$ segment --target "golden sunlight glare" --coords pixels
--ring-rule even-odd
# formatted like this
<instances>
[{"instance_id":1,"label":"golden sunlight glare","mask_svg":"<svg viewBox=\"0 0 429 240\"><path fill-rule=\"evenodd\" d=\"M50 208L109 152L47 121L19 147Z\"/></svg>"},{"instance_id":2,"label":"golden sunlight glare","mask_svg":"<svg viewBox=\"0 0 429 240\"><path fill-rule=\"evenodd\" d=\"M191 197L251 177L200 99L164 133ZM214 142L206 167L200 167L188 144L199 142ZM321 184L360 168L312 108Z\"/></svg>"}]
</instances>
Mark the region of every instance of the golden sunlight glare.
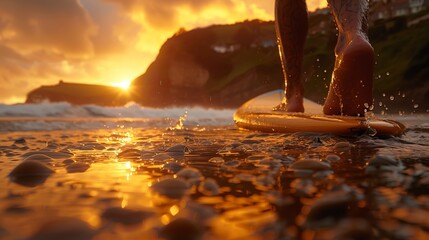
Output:
<instances>
[{"instance_id":1,"label":"golden sunlight glare","mask_svg":"<svg viewBox=\"0 0 429 240\"><path fill-rule=\"evenodd\" d=\"M131 84L131 81L130 80L126 80L124 81L111 84L116 87L120 88L124 90L128 90Z\"/></svg>"}]
</instances>

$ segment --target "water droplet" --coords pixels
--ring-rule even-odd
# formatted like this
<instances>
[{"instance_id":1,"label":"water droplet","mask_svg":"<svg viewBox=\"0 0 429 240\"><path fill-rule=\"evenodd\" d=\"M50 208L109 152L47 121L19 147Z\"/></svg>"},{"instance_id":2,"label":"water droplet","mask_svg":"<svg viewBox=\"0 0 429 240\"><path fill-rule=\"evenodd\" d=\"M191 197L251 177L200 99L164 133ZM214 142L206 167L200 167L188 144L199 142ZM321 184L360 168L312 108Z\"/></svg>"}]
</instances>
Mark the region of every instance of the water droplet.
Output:
<instances>
[{"instance_id":1,"label":"water droplet","mask_svg":"<svg viewBox=\"0 0 429 240\"><path fill-rule=\"evenodd\" d=\"M365 108L369 108L369 104L368 103L364 103Z\"/></svg>"},{"instance_id":2,"label":"water droplet","mask_svg":"<svg viewBox=\"0 0 429 240\"><path fill-rule=\"evenodd\" d=\"M384 93L381 95L384 97L387 95Z\"/></svg>"},{"instance_id":3,"label":"water droplet","mask_svg":"<svg viewBox=\"0 0 429 240\"><path fill-rule=\"evenodd\" d=\"M380 108L383 104L382 102L379 102L379 103Z\"/></svg>"},{"instance_id":4,"label":"water droplet","mask_svg":"<svg viewBox=\"0 0 429 240\"><path fill-rule=\"evenodd\" d=\"M391 74L388 72L385 74L388 76Z\"/></svg>"},{"instance_id":5,"label":"water droplet","mask_svg":"<svg viewBox=\"0 0 429 240\"><path fill-rule=\"evenodd\" d=\"M418 104L414 104L414 108L416 109L420 106Z\"/></svg>"},{"instance_id":6,"label":"water droplet","mask_svg":"<svg viewBox=\"0 0 429 240\"><path fill-rule=\"evenodd\" d=\"M395 99L393 95L391 97L390 95L390 100L393 101Z\"/></svg>"}]
</instances>

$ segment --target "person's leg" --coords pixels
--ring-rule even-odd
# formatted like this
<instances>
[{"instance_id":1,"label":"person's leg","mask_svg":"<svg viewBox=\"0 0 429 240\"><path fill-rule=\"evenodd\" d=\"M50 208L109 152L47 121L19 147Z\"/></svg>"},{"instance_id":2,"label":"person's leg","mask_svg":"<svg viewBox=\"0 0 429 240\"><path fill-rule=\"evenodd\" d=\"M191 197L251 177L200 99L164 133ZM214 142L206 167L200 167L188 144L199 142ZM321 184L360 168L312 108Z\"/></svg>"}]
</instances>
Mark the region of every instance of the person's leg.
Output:
<instances>
[{"instance_id":1,"label":"person's leg","mask_svg":"<svg viewBox=\"0 0 429 240\"><path fill-rule=\"evenodd\" d=\"M278 41L279 50L285 79L285 101L275 109L280 110L284 110L290 112L304 112L303 99L303 90L302 69L304 45L308 30L308 14L305 0L276 0L275 5L275 24Z\"/></svg>"},{"instance_id":2,"label":"person's leg","mask_svg":"<svg viewBox=\"0 0 429 240\"><path fill-rule=\"evenodd\" d=\"M338 41L335 50L336 60L328 95L324 105L324 113L330 115L364 116L364 113L370 109L373 103L372 91L374 63L374 51L369 42L366 31L367 31L366 14L368 6L367 0L327 0L331 9L338 27Z\"/></svg>"}]
</instances>

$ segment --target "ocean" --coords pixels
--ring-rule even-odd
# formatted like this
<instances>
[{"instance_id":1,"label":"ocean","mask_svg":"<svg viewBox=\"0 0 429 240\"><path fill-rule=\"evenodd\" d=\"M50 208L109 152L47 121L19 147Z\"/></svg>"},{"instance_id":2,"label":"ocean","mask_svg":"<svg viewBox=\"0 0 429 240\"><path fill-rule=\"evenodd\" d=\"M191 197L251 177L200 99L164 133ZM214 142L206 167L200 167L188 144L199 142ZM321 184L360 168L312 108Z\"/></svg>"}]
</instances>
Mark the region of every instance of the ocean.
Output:
<instances>
[{"instance_id":1,"label":"ocean","mask_svg":"<svg viewBox=\"0 0 429 240\"><path fill-rule=\"evenodd\" d=\"M345 136L311 133L298 133L290 134L254 132L235 128L233 120L234 109L174 108L161 109L145 108L133 103L123 107L75 106L65 103L0 105L0 239L61 239L68 235L73 239L253 239L275 240L292 239L428 239L429 189L429 114L391 115L377 116L401 121L408 129L402 137Z\"/></svg>"}]
</instances>

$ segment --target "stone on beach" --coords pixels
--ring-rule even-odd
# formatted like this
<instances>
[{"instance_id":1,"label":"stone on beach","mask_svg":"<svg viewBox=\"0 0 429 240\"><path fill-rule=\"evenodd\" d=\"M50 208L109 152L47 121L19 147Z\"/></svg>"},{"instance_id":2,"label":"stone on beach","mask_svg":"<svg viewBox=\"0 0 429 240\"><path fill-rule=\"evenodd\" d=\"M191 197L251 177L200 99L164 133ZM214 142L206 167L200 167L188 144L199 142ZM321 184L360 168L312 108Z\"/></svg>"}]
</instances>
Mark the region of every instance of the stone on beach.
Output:
<instances>
[{"instance_id":1,"label":"stone on beach","mask_svg":"<svg viewBox=\"0 0 429 240\"><path fill-rule=\"evenodd\" d=\"M131 159L140 158L142 154L142 152L140 150L136 149L126 149L118 154L118 158L122 158Z\"/></svg>"},{"instance_id":2,"label":"stone on beach","mask_svg":"<svg viewBox=\"0 0 429 240\"><path fill-rule=\"evenodd\" d=\"M32 187L40 184L44 182L49 176L55 172L55 171L45 164L39 161L31 160L26 160L21 163L12 170L8 175L11 181L23 185Z\"/></svg>"},{"instance_id":3,"label":"stone on beach","mask_svg":"<svg viewBox=\"0 0 429 240\"><path fill-rule=\"evenodd\" d=\"M205 195L210 196L214 196L219 194L220 192L220 188L216 181L217 180L211 179L213 178L210 178L206 179L200 183L198 190Z\"/></svg>"},{"instance_id":4,"label":"stone on beach","mask_svg":"<svg viewBox=\"0 0 429 240\"><path fill-rule=\"evenodd\" d=\"M169 198L178 199L185 195L188 190L191 186L187 182L181 179L173 178L167 178L155 183L152 185L152 189L159 194L165 196Z\"/></svg>"},{"instance_id":5,"label":"stone on beach","mask_svg":"<svg viewBox=\"0 0 429 240\"><path fill-rule=\"evenodd\" d=\"M90 240L96 235L96 231L89 226L89 224L79 219L73 218L55 218L41 225L41 227L28 239L33 240L55 240L59 239L64 240Z\"/></svg>"},{"instance_id":6,"label":"stone on beach","mask_svg":"<svg viewBox=\"0 0 429 240\"><path fill-rule=\"evenodd\" d=\"M305 170L318 171L322 171L331 170L331 166L327 163L316 160L310 159L302 159L304 160L295 161L295 162L291 164L290 168L294 170Z\"/></svg>"},{"instance_id":7,"label":"stone on beach","mask_svg":"<svg viewBox=\"0 0 429 240\"><path fill-rule=\"evenodd\" d=\"M168 148L166 151L167 153L173 155L183 155L187 154L191 152L189 148L186 146L182 144L181 144Z\"/></svg>"},{"instance_id":8,"label":"stone on beach","mask_svg":"<svg viewBox=\"0 0 429 240\"><path fill-rule=\"evenodd\" d=\"M357 200L352 191L338 190L326 193L313 204L307 216L306 225L310 228L314 228L323 227L331 225L337 221L344 218L348 215L349 211L353 206Z\"/></svg>"},{"instance_id":9,"label":"stone on beach","mask_svg":"<svg viewBox=\"0 0 429 240\"><path fill-rule=\"evenodd\" d=\"M182 218L179 218L174 220L161 229L159 234L161 238L169 240L197 240L201 238L203 234L203 230L204 230L202 226L190 220Z\"/></svg>"},{"instance_id":10,"label":"stone on beach","mask_svg":"<svg viewBox=\"0 0 429 240\"><path fill-rule=\"evenodd\" d=\"M200 182L203 178L203 176L199 170L195 168L188 167L181 170L176 174L177 176L178 177L183 179L193 184L196 184Z\"/></svg>"},{"instance_id":11,"label":"stone on beach","mask_svg":"<svg viewBox=\"0 0 429 240\"><path fill-rule=\"evenodd\" d=\"M66 169L68 173L73 173L84 172L91 167L90 166L90 165L86 163L80 162L75 162L77 163L72 163L67 166Z\"/></svg>"},{"instance_id":12,"label":"stone on beach","mask_svg":"<svg viewBox=\"0 0 429 240\"><path fill-rule=\"evenodd\" d=\"M72 153L62 152L44 151L30 151L32 152L28 152L22 155L20 155L24 158L26 158L32 155L38 154L42 154L50 157L54 159L58 159L69 158L73 157L73 155Z\"/></svg>"},{"instance_id":13,"label":"stone on beach","mask_svg":"<svg viewBox=\"0 0 429 240\"><path fill-rule=\"evenodd\" d=\"M26 158L25 157L25 161L30 161L28 160L36 161L40 161L46 163L52 163L54 161L53 158L50 157L44 154L33 154L35 155L31 155Z\"/></svg>"}]
</instances>

